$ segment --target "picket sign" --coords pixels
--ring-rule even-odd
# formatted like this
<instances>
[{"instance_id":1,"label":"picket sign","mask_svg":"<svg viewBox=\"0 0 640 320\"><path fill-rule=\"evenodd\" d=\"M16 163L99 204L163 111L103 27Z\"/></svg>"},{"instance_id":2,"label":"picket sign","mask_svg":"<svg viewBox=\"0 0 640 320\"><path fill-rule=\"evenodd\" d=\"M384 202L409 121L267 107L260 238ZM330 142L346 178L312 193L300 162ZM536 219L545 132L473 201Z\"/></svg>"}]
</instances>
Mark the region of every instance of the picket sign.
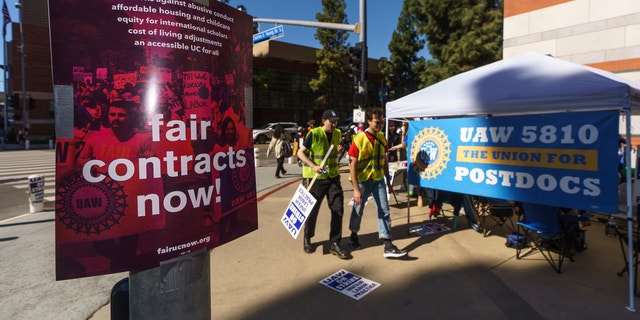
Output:
<instances>
[{"instance_id":1,"label":"picket sign","mask_svg":"<svg viewBox=\"0 0 640 320\"><path fill-rule=\"evenodd\" d=\"M295 240L296 239L309 214L317 201L309 191L317 179L318 173L316 173L306 189L301 185L299 185L294 195L281 219L282 223L292 236ZM324 167L326 160L334 147L332 144L324 157L320 166Z\"/></svg>"}]
</instances>

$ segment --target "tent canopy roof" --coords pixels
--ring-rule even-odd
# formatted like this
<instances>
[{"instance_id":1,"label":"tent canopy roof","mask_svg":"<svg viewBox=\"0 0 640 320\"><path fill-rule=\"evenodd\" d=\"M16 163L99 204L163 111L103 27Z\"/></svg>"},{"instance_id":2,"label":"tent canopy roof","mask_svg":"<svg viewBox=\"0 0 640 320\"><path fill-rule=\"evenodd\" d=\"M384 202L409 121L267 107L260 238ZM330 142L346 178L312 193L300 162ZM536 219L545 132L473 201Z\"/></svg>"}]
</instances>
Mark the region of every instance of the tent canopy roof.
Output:
<instances>
[{"instance_id":1,"label":"tent canopy roof","mask_svg":"<svg viewBox=\"0 0 640 320\"><path fill-rule=\"evenodd\" d=\"M525 53L515 57L495 62L455 76L391 102L387 103L387 118L446 117L484 115L498 115L615 109L630 108L633 114L640 114L640 84L612 73L562 60L538 53Z\"/></svg>"}]
</instances>

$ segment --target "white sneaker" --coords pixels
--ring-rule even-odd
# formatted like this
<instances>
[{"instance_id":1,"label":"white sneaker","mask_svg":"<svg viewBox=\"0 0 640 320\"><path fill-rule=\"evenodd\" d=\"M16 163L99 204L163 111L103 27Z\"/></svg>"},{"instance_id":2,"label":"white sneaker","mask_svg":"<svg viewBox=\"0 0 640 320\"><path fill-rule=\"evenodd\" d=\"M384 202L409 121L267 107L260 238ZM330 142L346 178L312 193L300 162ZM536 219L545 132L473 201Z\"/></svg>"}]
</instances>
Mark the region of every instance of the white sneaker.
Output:
<instances>
[{"instance_id":1,"label":"white sneaker","mask_svg":"<svg viewBox=\"0 0 640 320\"><path fill-rule=\"evenodd\" d=\"M399 250L396 246L392 246L390 249L386 249L385 247L384 253L384 257L387 258L396 258L401 257L407 255L407 252L403 250Z\"/></svg>"}]
</instances>

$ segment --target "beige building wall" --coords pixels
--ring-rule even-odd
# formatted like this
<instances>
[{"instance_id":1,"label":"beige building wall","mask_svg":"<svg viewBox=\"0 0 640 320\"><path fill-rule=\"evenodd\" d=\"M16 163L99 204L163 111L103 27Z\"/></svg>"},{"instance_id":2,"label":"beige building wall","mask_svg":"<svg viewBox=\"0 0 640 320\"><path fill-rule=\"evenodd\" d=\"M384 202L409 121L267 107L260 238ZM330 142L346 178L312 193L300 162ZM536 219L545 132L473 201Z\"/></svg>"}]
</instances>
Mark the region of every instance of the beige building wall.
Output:
<instances>
[{"instance_id":1,"label":"beige building wall","mask_svg":"<svg viewBox=\"0 0 640 320\"><path fill-rule=\"evenodd\" d=\"M590 66L615 73L633 81L640 82L640 0L505 0L503 58L508 58L524 52L538 52L576 63ZM631 120L632 146L640 145L640 118L634 115ZM626 118L620 117L620 133L626 133ZM631 158L635 167L635 153Z\"/></svg>"},{"instance_id":2,"label":"beige building wall","mask_svg":"<svg viewBox=\"0 0 640 320\"><path fill-rule=\"evenodd\" d=\"M528 51L550 54L556 57L577 63L591 66L616 73L627 78L640 82L640 0L541 0L537 1L505 0L504 45L503 57L507 58Z\"/></svg>"}]
</instances>

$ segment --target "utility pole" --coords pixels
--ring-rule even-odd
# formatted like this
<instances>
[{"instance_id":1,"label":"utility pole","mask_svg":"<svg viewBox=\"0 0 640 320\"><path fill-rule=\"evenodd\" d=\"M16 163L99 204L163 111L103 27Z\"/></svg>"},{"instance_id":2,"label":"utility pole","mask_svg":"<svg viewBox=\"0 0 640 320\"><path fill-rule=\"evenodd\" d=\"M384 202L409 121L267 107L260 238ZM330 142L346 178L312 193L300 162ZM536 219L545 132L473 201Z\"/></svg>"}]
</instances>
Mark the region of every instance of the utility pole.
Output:
<instances>
[{"instance_id":1,"label":"utility pole","mask_svg":"<svg viewBox=\"0 0 640 320\"><path fill-rule=\"evenodd\" d=\"M358 92L361 94L367 95L367 84L368 62L367 35L366 10L366 0L360 0L359 12L360 18L361 27L361 31L359 35L359 39L362 44L362 63L360 80L358 86Z\"/></svg>"},{"instance_id":2,"label":"utility pole","mask_svg":"<svg viewBox=\"0 0 640 320\"><path fill-rule=\"evenodd\" d=\"M23 22L23 7L22 0L20 0L14 5L19 11L19 19L21 43L17 50L21 56L21 73L22 98L21 96L22 104L23 130L25 137L25 149L29 150L29 142L28 138L27 131L30 127L28 116L27 101L26 90L25 67L24 37Z\"/></svg>"}]
</instances>

